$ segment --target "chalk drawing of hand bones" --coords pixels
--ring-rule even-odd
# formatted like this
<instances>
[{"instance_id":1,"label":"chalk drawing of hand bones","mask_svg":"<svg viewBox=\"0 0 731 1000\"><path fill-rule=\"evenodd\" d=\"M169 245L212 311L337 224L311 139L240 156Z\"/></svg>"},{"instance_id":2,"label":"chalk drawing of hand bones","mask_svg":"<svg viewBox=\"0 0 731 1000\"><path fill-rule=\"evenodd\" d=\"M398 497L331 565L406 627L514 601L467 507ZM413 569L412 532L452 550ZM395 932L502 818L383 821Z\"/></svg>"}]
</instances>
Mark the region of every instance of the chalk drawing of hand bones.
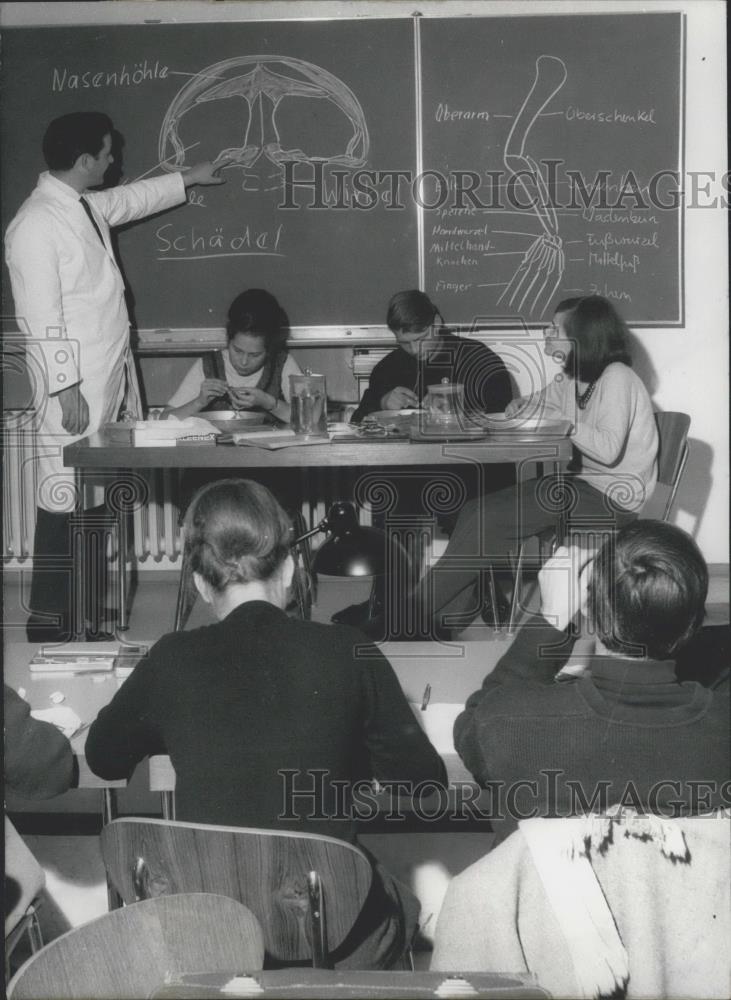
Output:
<instances>
[{"instance_id":1,"label":"chalk drawing of hand bones","mask_svg":"<svg viewBox=\"0 0 731 1000\"><path fill-rule=\"evenodd\" d=\"M203 103L235 98L244 99L248 106L248 116L242 145L220 150L216 158L228 157L247 174L262 157L275 165L276 184L281 182L284 161L321 162L352 168L362 166L367 160L369 145L368 129L360 103L344 82L320 67L291 57L254 55L229 59L202 70L177 93L163 121L159 139L159 156L165 170L176 170L185 164L185 147L179 136L180 122L186 114ZM353 132L341 154L323 156L283 146L276 120L276 112L284 100L298 97L328 101L343 112L350 123ZM248 66L253 68L234 76L227 75ZM284 67L284 72L275 72L274 67Z\"/></svg>"},{"instance_id":2,"label":"chalk drawing of hand bones","mask_svg":"<svg viewBox=\"0 0 731 1000\"><path fill-rule=\"evenodd\" d=\"M564 272L565 260L562 241L559 235L557 218L540 165L525 150L531 128L541 113L563 86L567 76L566 66L562 60L554 56L540 55L536 61L536 73L532 86L517 115L506 142L503 159L506 166L516 177L517 182L528 197L543 230L526 251L517 269L498 300L521 310L527 305L529 313L544 313L559 285Z\"/></svg>"}]
</instances>

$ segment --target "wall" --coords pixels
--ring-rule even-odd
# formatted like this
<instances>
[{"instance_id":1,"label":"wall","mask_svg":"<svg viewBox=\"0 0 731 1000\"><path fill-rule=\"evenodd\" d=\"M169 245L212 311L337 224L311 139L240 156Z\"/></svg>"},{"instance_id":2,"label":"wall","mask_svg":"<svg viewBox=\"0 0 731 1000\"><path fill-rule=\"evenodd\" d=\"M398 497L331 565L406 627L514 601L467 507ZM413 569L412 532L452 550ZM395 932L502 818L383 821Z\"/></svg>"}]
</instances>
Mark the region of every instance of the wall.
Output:
<instances>
[{"instance_id":1,"label":"wall","mask_svg":"<svg viewBox=\"0 0 731 1000\"><path fill-rule=\"evenodd\" d=\"M719 0L666 0L642 3L643 10L680 10L686 14L687 36L686 117L686 199L695 192L697 207L685 205L685 329L643 329L636 334L638 369L646 379L659 409L683 409L691 415L691 457L677 505L675 522L693 532L709 562L728 562L728 258L726 206L721 203L720 177L727 169L726 144L726 53L725 4ZM407 16L413 13L414 3L388 2L317 3L250 2L220 3L178 2L137 3L120 1L112 3L3 3L0 15L3 24L129 23L154 18L191 21L316 16ZM426 0L419 5L422 15L520 15L576 12L637 11L635 0L622 2L546 0L539 5L529 0L462 2L443 3ZM342 398L351 384L348 366L352 351L333 347L344 356L334 367L332 380ZM698 180L693 193L693 172L715 172L716 181ZM156 392L165 390L155 375ZM622 53L617 52L617 65L620 72Z\"/></svg>"}]
</instances>

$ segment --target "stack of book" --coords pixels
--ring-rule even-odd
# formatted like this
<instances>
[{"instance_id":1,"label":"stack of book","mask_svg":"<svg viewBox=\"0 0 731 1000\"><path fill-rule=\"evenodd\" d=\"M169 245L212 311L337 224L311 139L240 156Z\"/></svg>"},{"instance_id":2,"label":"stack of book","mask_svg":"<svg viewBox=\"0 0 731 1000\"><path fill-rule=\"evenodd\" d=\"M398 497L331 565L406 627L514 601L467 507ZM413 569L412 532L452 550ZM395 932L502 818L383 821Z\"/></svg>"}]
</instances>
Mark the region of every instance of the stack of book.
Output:
<instances>
[{"instance_id":1,"label":"stack of book","mask_svg":"<svg viewBox=\"0 0 731 1000\"><path fill-rule=\"evenodd\" d=\"M149 649L150 643L132 644L115 642L109 643L95 643L77 642L42 647L30 660L30 672L35 673L65 673L76 674L83 673L114 672L116 677L126 677L131 673L134 667Z\"/></svg>"},{"instance_id":2,"label":"stack of book","mask_svg":"<svg viewBox=\"0 0 731 1000\"><path fill-rule=\"evenodd\" d=\"M111 671L119 651L119 643L91 643L79 642L60 645L44 646L33 657L30 662L30 672L77 673Z\"/></svg>"}]
</instances>

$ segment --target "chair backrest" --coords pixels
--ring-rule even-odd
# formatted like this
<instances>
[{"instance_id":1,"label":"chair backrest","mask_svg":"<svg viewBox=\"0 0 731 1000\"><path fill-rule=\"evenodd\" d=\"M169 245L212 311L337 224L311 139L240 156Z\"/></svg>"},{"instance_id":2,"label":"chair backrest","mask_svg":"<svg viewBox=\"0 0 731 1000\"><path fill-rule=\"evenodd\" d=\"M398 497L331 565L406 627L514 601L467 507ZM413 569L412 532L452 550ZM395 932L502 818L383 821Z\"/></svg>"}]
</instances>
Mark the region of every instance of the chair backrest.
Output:
<instances>
[{"instance_id":1,"label":"chair backrest","mask_svg":"<svg viewBox=\"0 0 731 1000\"><path fill-rule=\"evenodd\" d=\"M104 915L55 939L28 960L18 971L8 986L8 1000L77 1000L146 997L163 985L167 976L175 976L191 970L214 973L231 973L261 970L263 963L264 948L261 928L257 920L247 908L234 900L217 895L199 893L163 897L136 903Z\"/></svg>"},{"instance_id":2,"label":"chair backrest","mask_svg":"<svg viewBox=\"0 0 731 1000\"><path fill-rule=\"evenodd\" d=\"M687 460L689 450L687 440L690 424L690 416L681 412L656 412L655 417L659 438L658 467L658 484L668 488L665 504L659 514L663 521L668 519ZM647 517L647 507L642 514Z\"/></svg>"},{"instance_id":3,"label":"chair backrest","mask_svg":"<svg viewBox=\"0 0 731 1000\"><path fill-rule=\"evenodd\" d=\"M343 942L363 907L372 882L372 866L363 851L343 841L318 835L135 818L116 819L101 829L102 854L109 878L126 903L145 895L154 896L185 892L215 892L239 900L255 914L262 926L267 955L278 961L303 961L312 959L317 949L311 922L309 889L311 872L317 873L325 911L324 945L330 953Z\"/></svg>"}]
</instances>

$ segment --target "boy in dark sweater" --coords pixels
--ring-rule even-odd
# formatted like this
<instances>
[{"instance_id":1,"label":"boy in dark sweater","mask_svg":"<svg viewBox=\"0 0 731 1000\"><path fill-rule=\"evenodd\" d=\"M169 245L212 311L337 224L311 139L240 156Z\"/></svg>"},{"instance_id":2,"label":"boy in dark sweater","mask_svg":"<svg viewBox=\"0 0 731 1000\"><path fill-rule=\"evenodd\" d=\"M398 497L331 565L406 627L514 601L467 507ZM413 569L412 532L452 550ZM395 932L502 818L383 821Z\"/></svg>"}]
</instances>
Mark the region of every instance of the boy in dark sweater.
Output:
<instances>
[{"instance_id":1,"label":"boy in dark sweater","mask_svg":"<svg viewBox=\"0 0 731 1000\"><path fill-rule=\"evenodd\" d=\"M386 322L398 346L379 361L371 373L367 390L351 419L357 425L372 414L423 407L430 388L445 381L463 386L465 413L503 413L513 396L510 374L502 358L479 340L455 336L446 325L439 310L424 292L415 289L397 292L389 302ZM466 500L513 484L515 475L514 464L490 465L487 471L473 462L458 466L410 468L401 472L375 473L371 469L361 483L370 483L370 489L391 498L388 510L376 514L375 523L385 529L390 517L399 525L399 535L408 552L410 565L400 568L389 585L406 595L416 584L421 574L423 558L421 533L430 517L449 534ZM371 619L372 609L367 602L337 612L332 621L364 627L373 638L420 638L402 631L403 622L388 621L384 612L375 621ZM410 617L403 609L400 616Z\"/></svg>"},{"instance_id":2,"label":"boy in dark sweater","mask_svg":"<svg viewBox=\"0 0 731 1000\"><path fill-rule=\"evenodd\" d=\"M637 520L606 541L594 560L579 549L560 548L539 574L542 613L525 624L480 691L473 694L455 724L455 748L480 783L493 789L494 826L500 840L514 830L518 821L532 816L563 817L619 805L666 816L689 815L729 804L729 691L705 688L695 681L677 682L675 655L697 631L703 619L708 582L706 564L694 541L684 531L662 522ZM564 631L580 614L595 639L595 650L580 675L561 673L573 648L573 639Z\"/></svg>"}]
</instances>

